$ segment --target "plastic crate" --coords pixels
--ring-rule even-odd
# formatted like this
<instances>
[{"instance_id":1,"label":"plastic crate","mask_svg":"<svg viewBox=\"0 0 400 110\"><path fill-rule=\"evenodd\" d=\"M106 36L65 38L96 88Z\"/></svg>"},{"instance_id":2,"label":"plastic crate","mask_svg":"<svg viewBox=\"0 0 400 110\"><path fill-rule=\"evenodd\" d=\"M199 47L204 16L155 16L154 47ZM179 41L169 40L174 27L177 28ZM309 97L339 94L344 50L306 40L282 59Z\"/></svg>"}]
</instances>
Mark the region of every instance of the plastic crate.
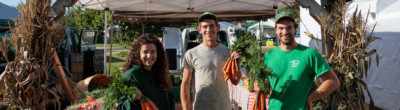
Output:
<instances>
[{"instance_id":1,"label":"plastic crate","mask_svg":"<svg viewBox=\"0 0 400 110\"><path fill-rule=\"evenodd\" d=\"M95 62L93 62L94 68L93 66L95 73L100 74L98 73L102 74L104 70L104 50L102 49L96 49L95 52L93 61Z\"/></svg>"}]
</instances>

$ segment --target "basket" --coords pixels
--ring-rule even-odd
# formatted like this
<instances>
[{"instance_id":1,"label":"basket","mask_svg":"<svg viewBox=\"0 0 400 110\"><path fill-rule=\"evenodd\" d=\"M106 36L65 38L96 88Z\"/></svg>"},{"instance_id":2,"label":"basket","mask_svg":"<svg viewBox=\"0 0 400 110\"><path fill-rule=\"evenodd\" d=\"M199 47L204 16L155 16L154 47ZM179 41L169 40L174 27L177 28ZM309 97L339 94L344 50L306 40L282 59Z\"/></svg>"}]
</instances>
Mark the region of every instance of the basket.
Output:
<instances>
[{"instance_id":1,"label":"basket","mask_svg":"<svg viewBox=\"0 0 400 110\"><path fill-rule=\"evenodd\" d=\"M90 91L91 89L95 89L95 88L100 86L101 87L109 87L107 86L113 82L106 76L102 74L97 74L80 81L76 84L76 88L74 90L74 95L75 99L79 98L83 93L89 90Z\"/></svg>"}]
</instances>

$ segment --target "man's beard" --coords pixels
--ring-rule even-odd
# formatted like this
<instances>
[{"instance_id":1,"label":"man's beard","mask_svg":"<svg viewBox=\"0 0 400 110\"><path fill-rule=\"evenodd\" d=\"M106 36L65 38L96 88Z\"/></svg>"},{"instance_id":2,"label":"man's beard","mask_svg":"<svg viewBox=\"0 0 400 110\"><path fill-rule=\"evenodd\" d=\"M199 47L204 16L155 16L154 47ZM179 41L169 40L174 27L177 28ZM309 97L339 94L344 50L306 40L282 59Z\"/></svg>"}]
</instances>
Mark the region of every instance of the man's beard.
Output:
<instances>
[{"instance_id":1,"label":"man's beard","mask_svg":"<svg viewBox=\"0 0 400 110\"><path fill-rule=\"evenodd\" d=\"M294 39L294 35L293 37L290 37L288 40L288 42L283 42L282 38L283 39L281 36L279 40L281 40L281 44L282 43L286 45L289 45L293 43ZM292 36L293 35L288 35L291 36Z\"/></svg>"}]
</instances>

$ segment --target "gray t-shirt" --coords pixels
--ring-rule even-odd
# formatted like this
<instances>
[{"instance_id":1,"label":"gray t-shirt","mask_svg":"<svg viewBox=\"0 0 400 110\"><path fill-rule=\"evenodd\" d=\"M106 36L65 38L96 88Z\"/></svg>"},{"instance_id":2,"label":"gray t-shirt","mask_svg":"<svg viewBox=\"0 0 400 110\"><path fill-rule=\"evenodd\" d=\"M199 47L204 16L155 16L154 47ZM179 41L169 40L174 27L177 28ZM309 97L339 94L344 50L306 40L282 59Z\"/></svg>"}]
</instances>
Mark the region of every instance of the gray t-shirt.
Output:
<instances>
[{"instance_id":1,"label":"gray t-shirt","mask_svg":"<svg viewBox=\"0 0 400 110\"><path fill-rule=\"evenodd\" d=\"M194 73L193 77L194 83L193 82L194 88L194 104L193 106L194 110L231 110L231 106L229 98L229 90L227 82L225 82L224 78L224 74L222 70L223 66L230 57L230 49L220 44L218 46L211 48L207 47L201 44L191 49L186 52L184 58L183 67Z\"/></svg>"}]
</instances>

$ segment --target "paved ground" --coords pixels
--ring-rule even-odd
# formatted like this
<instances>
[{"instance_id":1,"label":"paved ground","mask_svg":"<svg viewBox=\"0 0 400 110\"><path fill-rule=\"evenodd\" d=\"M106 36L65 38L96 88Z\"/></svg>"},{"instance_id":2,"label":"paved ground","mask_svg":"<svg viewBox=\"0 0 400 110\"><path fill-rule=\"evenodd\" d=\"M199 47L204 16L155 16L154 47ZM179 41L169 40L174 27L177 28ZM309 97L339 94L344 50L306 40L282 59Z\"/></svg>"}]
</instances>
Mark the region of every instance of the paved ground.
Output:
<instances>
[{"instance_id":1,"label":"paved ground","mask_svg":"<svg viewBox=\"0 0 400 110\"><path fill-rule=\"evenodd\" d=\"M112 54L117 54L121 52L122 51L127 51L128 53L129 49L128 48L126 49L119 47L113 47L112 50ZM96 47L96 49L100 49L104 50L104 46L98 47L100 46ZM107 55L110 51L110 47L107 47Z\"/></svg>"}]
</instances>

